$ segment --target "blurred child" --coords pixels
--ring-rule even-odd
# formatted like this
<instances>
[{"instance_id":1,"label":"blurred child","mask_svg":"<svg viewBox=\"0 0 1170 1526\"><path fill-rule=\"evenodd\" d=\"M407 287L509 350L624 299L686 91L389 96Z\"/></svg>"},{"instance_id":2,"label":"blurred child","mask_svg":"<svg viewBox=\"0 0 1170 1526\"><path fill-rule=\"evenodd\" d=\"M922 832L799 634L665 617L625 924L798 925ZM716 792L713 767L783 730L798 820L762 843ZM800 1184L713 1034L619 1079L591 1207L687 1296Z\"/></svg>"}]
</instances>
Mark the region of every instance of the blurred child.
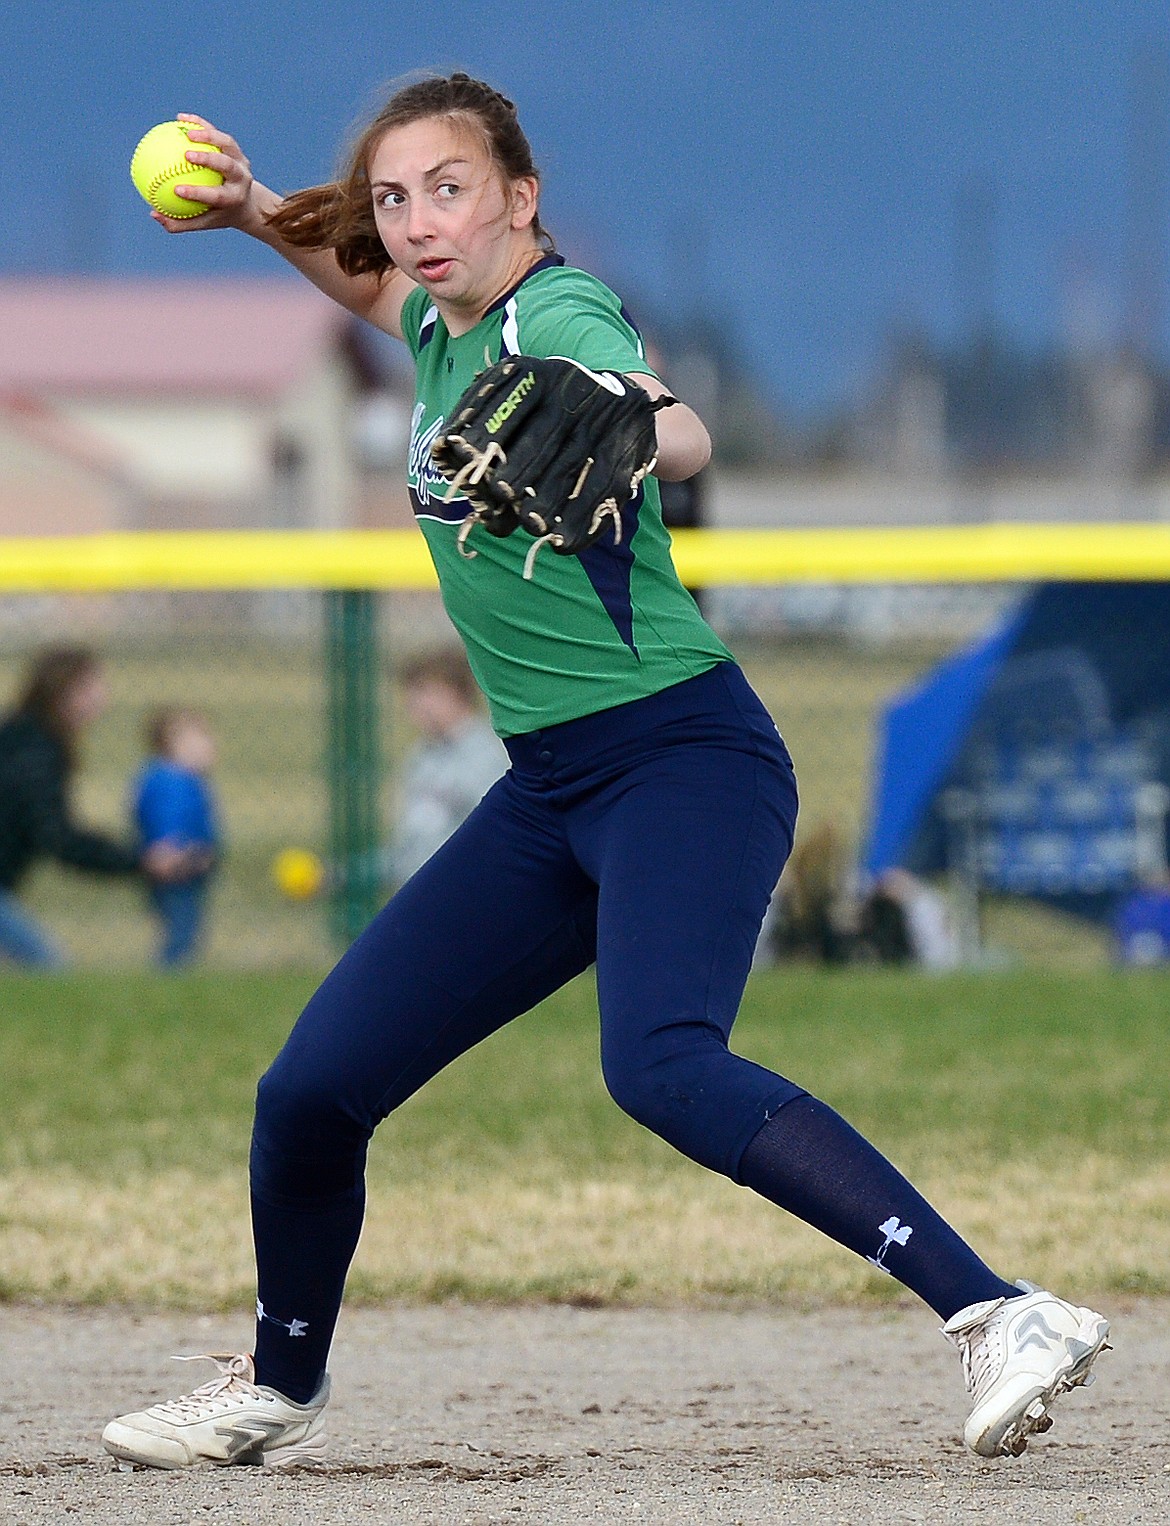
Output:
<instances>
[{"instance_id":1,"label":"blurred child","mask_svg":"<svg viewBox=\"0 0 1170 1526\"><path fill-rule=\"evenodd\" d=\"M891 868L881 874L861 907L858 946L859 955L871 957L882 963L913 964L932 971L944 971L958 968L961 962L961 950L948 900L939 890L918 876L902 868Z\"/></svg>"},{"instance_id":2,"label":"blurred child","mask_svg":"<svg viewBox=\"0 0 1170 1526\"><path fill-rule=\"evenodd\" d=\"M146 863L155 876L149 888L150 902L160 924L159 963L166 968L190 963L201 947L208 888L219 854L217 811L209 776L216 759L216 746L205 718L190 709L166 707L158 710L147 720L146 735L150 754L135 782L133 812Z\"/></svg>"},{"instance_id":3,"label":"blurred child","mask_svg":"<svg viewBox=\"0 0 1170 1526\"><path fill-rule=\"evenodd\" d=\"M417 871L457 828L508 766L508 756L484 714L481 697L464 655L456 649L445 649L419 655L402 664L399 674L405 711L419 739L404 760L398 809L390 843L384 858L384 875L395 890Z\"/></svg>"}]
</instances>

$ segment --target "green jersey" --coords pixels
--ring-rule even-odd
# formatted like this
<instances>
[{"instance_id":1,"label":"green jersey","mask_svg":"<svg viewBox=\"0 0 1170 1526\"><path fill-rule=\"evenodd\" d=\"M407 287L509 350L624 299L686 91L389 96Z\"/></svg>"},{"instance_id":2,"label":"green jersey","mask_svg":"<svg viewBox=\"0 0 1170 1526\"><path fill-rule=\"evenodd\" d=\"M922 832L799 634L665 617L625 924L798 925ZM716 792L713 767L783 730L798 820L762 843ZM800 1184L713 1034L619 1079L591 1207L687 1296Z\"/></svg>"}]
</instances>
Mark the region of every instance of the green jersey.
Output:
<instances>
[{"instance_id":1,"label":"green jersey","mask_svg":"<svg viewBox=\"0 0 1170 1526\"><path fill-rule=\"evenodd\" d=\"M521 575L531 538L520 530L501 540L476 527L461 555L455 536L471 506L464 498L446 501L447 484L431 463L430 448L462 394L485 365L509 354L573 358L594 369L652 375L638 334L615 295L600 281L550 255L538 264L467 333L453 338L425 290L417 287L403 304L402 327L417 366L409 461L409 495L435 564L446 609L465 643L472 669L487 698L495 730L504 737L554 725L649 695L694 676L731 657L679 581L672 564L656 481L650 476L623 513L623 534L616 545L611 530L579 556L541 555L528 582Z\"/></svg>"}]
</instances>

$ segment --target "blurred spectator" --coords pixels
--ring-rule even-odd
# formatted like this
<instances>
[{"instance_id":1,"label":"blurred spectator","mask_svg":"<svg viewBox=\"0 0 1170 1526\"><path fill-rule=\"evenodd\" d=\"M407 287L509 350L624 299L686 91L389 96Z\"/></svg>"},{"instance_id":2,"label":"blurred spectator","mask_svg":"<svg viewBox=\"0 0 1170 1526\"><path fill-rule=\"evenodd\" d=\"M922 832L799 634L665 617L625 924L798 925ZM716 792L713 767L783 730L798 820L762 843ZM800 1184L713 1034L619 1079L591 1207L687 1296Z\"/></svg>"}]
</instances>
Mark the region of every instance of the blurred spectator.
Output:
<instances>
[{"instance_id":1,"label":"blurred spectator","mask_svg":"<svg viewBox=\"0 0 1170 1526\"><path fill-rule=\"evenodd\" d=\"M867 895L859 899L851 887L852 871L847 847L831 822L821 822L798 842L778 886L768 941L776 957L839 964L865 962L918 965L934 970L955 968L959 962L959 946L946 899L936 888L902 868L882 873Z\"/></svg>"},{"instance_id":2,"label":"blurred spectator","mask_svg":"<svg viewBox=\"0 0 1170 1526\"><path fill-rule=\"evenodd\" d=\"M216 744L204 716L190 709L169 707L156 710L148 720L146 733L149 756L134 782L133 814L145 863L152 874L149 892L151 906L161 928L157 960L164 968L188 964L201 950L208 891L219 853L220 839L215 800L209 776L216 759Z\"/></svg>"},{"instance_id":3,"label":"blurred spectator","mask_svg":"<svg viewBox=\"0 0 1170 1526\"><path fill-rule=\"evenodd\" d=\"M705 522L706 470L681 482L659 481L659 489L663 522L668 529L685 528L701 528ZM705 596L702 588L686 585L699 608L703 610Z\"/></svg>"},{"instance_id":4,"label":"blurred spectator","mask_svg":"<svg viewBox=\"0 0 1170 1526\"><path fill-rule=\"evenodd\" d=\"M384 878L397 889L444 843L508 766L507 754L485 717L479 692L462 652L452 649L418 656L402 665L400 676L405 712L420 737L404 761L396 823L384 861Z\"/></svg>"},{"instance_id":5,"label":"blurred spectator","mask_svg":"<svg viewBox=\"0 0 1170 1526\"><path fill-rule=\"evenodd\" d=\"M775 899L769 943L778 959L803 959L833 964L844 963L850 958L852 941L847 923L846 907L847 855L843 840L831 822L821 822L798 841L781 878Z\"/></svg>"},{"instance_id":6,"label":"blurred spectator","mask_svg":"<svg viewBox=\"0 0 1170 1526\"><path fill-rule=\"evenodd\" d=\"M1115 957L1120 964L1133 966L1150 966L1170 960L1170 883L1158 881L1142 885L1120 899L1113 918Z\"/></svg>"},{"instance_id":7,"label":"blurred spectator","mask_svg":"<svg viewBox=\"0 0 1170 1526\"><path fill-rule=\"evenodd\" d=\"M904 868L886 870L878 879L860 909L858 932L858 952L883 963L914 963L931 970L955 969L960 961L959 943L946 899L937 889Z\"/></svg>"},{"instance_id":8,"label":"blurred spectator","mask_svg":"<svg viewBox=\"0 0 1170 1526\"><path fill-rule=\"evenodd\" d=\"M36 858L53 858L75 868L106 875L131 875L140 869L139 855L130 846L74 824L71 812L71 785L84 733L108 706L108 690L100 662L94 653L83 647L64 646L47 648L31 658L15 707L0 721L0 956L29 967L58 968L65 960L56 943L18 899L16 891Z\"/></svg>"},{"instance_id":9,"label":"blurred spectator","mask_svg":"<svg viewBox=\"0 0 1170 1526\"><path fill-rule=\"evenodd\" d=\"M705 470L684 481L665 481L657 479L661 505L662 519L668 530L700 528L706 523L707 478L708 474ZM663 381L667 380L665 375L666 361L662 351L653 338L645 341L646 359ZM705 399L688 395L687 399L704 418L714 413L715 398ZM700 609L704 609L704 589L687 586Z\"/></svg>"}]
</instances>

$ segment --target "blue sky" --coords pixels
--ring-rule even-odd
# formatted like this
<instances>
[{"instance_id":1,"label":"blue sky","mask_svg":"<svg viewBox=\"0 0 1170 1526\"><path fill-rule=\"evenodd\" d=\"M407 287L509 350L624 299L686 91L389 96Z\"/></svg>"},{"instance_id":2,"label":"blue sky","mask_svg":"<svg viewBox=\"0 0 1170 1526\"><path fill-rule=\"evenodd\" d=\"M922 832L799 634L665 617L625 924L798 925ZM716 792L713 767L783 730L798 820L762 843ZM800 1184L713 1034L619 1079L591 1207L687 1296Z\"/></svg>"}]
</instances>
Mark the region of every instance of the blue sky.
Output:
<instances>
[{"instance_id":1,"label":"blue sky","mask_svg":"<svg viewBox=\"0 0 1170 1526\"><path fill-rule=\"evenodd\" d=\"M275 269L273 257L234 233L169 239L149 221L125 171L135 141L146 128L182 109L201 112L238 136L261 178L284 190L327 177L347 131L408 69L467 67L514 96L546 177L545 218L567 253L617 286L633 309L713 307L730 325L747 364L779 407L806 414L827 408L865 380L890 329L916 324L943 338L962 327L955 275L955 202L964 183L995 188L996 313L1009 334L1033 347L1055 340L1065 327L1070 271L1105 333L1117 328L1124 297L1126 141L1131 60L1143 42L1170 46L1167 7L1151 0L987 0L966 6L874 0L606 3L554 0L540 6L459 0L418 8L351 0L330 18L320 0L167 8L154 1L6 0L0 20L0 181L5 211L0 270L168 273Z\"/></svg>"}]
</instances>

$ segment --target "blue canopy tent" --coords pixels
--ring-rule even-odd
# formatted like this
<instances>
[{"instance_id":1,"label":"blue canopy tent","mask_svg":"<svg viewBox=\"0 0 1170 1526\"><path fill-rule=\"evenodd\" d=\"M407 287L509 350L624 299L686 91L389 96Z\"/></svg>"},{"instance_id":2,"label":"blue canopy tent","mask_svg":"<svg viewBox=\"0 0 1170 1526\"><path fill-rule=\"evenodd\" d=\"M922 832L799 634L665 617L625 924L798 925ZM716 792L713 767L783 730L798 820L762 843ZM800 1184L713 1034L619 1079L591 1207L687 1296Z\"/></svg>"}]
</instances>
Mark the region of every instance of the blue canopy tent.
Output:
<instances>
[{"instance_id":1,"label":"blue canopy tent","mask_svg":"<svg viewBox=\"0 0 1170 1526\"><path fill-rule=\"evenodd\" d=\"M1041 763L1051 775L1066 767L1057 813L1076 797L1083 803L1092 784L1100 812L1126 783L1131 792L1157 782L1170 786L1170 583L1052 583L1036 586L989 635L935 667L913 688L894 697L880 718L869 834L862 865L874 877L895 866L926 874L947 867L954 836L948 833L947 802L998 768L997 799L1008 802L1011 782L1020 783L1019 758L1027 755L1038 778ZM1031 880L1020 870L1018 888L1094 916L1107 915L1114 898L1068 882ZM1103 825L1094 851L1109 851ZM1028 810L1039 811L1034 790Z\"/></svg>"}]
</instances>

